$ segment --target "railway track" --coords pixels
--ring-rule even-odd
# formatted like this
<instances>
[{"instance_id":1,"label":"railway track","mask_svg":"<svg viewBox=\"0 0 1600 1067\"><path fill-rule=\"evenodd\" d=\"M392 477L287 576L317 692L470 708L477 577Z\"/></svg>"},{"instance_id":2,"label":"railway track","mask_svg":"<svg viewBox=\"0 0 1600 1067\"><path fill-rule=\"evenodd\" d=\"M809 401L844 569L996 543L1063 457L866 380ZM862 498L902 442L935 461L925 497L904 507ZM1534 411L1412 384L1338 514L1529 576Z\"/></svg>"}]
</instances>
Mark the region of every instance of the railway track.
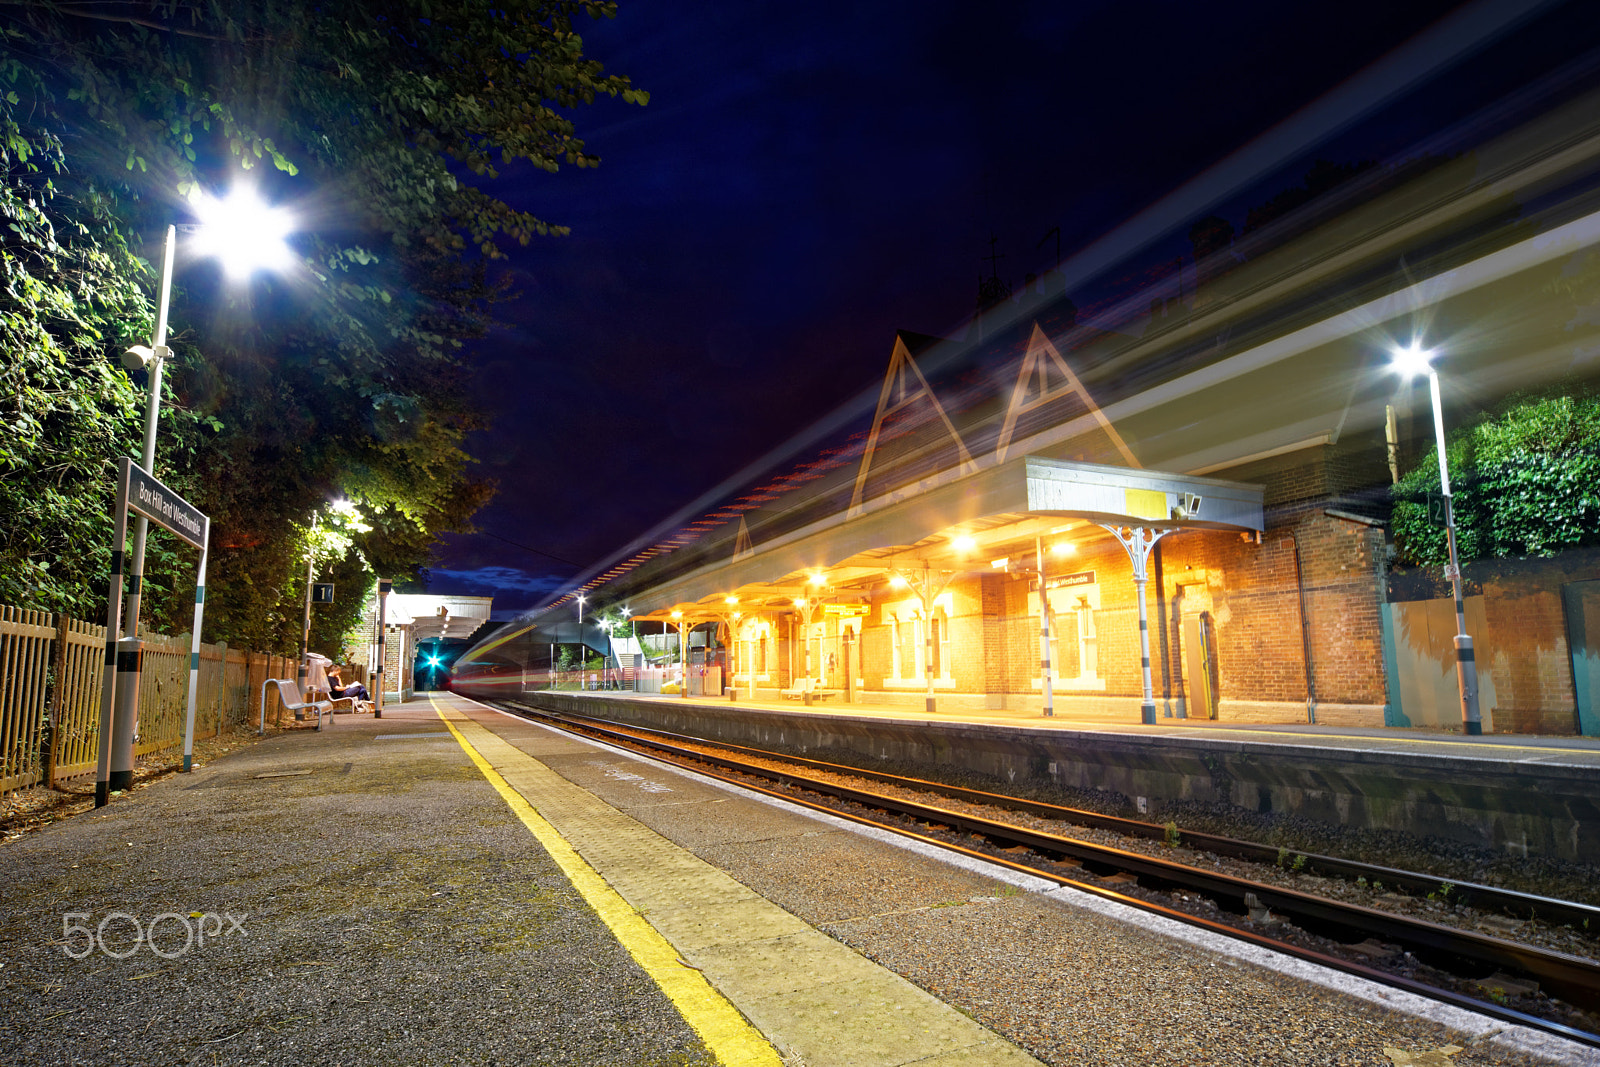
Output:
<instances>
[{"instance_id":1,"label":"railway track","mask_svg":"<svg viewBox=\"0 0 1600 1067\"><path fill-rule=\"evenodd\" d=\"M1339 943L1386 944L1470 984L1472 974L1487 972L1536 983L1540 991L1589 1013L1600 1013L1600 965L1593 960L1125 849L1025 827L968 811L890 795L836 779L847 778L1174 844L1170 827L975 790L539 709L516 702L500 702L507 711L616 744L762 792L970 855L1086 892L1391 986L1600 1049L1600 1033L1328 952L1270 933L1281 923ZM1309 853L1291 852L1216 835L1181 832L1183 847L1328 877L1364 879L1424 896L1441 888L1438 877ZM1478 908L1567 924L1583 930L1600 929L1600 907L1469 883L1446 883L1453 898ZM1213 916L1158 899L1161 893L1199 896L1224 913ZM1107 877L1135 879L1144 896L1102 884ZM983 848L951 840L963 834L978 838ZM830 798L815 801L797 790Z\"/></svg>"}]
</instances>

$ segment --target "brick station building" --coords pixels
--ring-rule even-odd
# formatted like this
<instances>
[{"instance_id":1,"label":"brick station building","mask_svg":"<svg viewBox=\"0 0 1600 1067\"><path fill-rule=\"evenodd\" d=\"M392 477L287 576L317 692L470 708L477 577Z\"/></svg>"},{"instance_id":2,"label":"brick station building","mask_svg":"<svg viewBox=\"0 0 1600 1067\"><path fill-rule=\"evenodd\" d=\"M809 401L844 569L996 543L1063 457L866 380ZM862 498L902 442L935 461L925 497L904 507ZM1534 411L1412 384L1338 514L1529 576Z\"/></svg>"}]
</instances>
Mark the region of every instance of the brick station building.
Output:
<instances>
[{"instance_id":1,"label":"brick station building","mask_svg":"<svg viewBox=\"0 0 1600 1067\"><path fill-rule=\"evenodd\" d=\"M676 629L691 663L721 666L737 695L956 709L1015 709L1130 722L1170 716L1228 721L1460 727L1448 623L1431 620L1440 602L1390 603L1385 531L1389 484L1434 442L1427 388L1390 372L1390 349L1418 338L1438 348L1449 425L1513 392L1574 375L1600 377L1600 324L1575 314L1559 282L1570 264L1600 244L1600 216L1566 204L1503 226L1484 226L1488 205L1537 180L1528 158L1501 160L1495 201L1474 191L1471 160L1439 166L1381 198L1295 224L1287 238L1234 246L1198 263L1186 292L1181 274L1082 317L1054 273L986 309L956 339L898 333L876 403L829 414L779 468L729 489L715 508L684 513L608 561L582 587L590 620L617 608ZM1485 731L1598 732L1600 658L1600 558L1568 556L1546 575L1476 583L1468 603L1469 631L1477 633ZM573 616L573 592L518 621L460 664L538 687L543 636ZM1147 697L1133 545L1149 545L1144 586L1150 682Z\"/></svg>"}]
</instances>

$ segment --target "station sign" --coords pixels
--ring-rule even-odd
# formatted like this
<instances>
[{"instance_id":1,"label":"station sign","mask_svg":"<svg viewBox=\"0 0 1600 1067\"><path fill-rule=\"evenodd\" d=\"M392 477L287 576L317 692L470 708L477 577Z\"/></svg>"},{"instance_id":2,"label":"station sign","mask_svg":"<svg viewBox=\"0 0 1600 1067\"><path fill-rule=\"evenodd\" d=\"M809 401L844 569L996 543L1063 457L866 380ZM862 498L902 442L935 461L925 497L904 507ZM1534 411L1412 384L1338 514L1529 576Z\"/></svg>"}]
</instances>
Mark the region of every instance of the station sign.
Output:
<instances>
[{"instance_id":1,"label":"station sign","mask_svg":"<svg viewBox=\"0 0 1600 1067\"><path fill-rule=\"evenodd\" d=\"M122 476L127 482L127 508L163 527L197 548L206 548L209 518L130 459L123 457L119 461Z\"/></svg>"},{"instance_id":2,"label":"station sign","mask_svg":"<svg viewBox=\"0 0 1600 1067\"><path fill-rule=\"evenodd\" d=\"M1096 572L1091 570L1048 578L1045 584L1047 589L1051 589L1092 585L1097 584Z\"/></svg>"},{"instance_id":3,"label":"station sign","mask_svg":"<svg viewBox=\"0 0 1600 1067\"><path fill-rule=\"evenodd\" d=\"M330 604L334 603L335 583L313 583L311 601L315 604Z\"/></svg>"},{"instance_id":4,"label":"station sign","mask_svg":"<svg viewBox=\"0 0 1600 1067\"><path fill-rule=\"evenodd\" d=\"M824 616L845 617L855 617L864 616L869 613L869 606L865 604L840 604L831 603L823 605Z\"/></svg>"}]
</instances>

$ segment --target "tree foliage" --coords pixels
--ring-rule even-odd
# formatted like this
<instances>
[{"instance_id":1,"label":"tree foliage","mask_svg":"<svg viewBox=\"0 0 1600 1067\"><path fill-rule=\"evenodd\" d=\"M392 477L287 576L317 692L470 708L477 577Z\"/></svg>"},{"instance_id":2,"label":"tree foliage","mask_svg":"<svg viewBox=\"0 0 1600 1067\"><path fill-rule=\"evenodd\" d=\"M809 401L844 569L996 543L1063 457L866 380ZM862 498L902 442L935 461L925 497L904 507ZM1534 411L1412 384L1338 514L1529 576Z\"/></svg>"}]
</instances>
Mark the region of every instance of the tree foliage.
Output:
<instances>
[{"instance_id":1,"label":"tree foliage","mask_svg":"<svg viewBox=\"0 0 1600 1067\"><path fill-rule=\"evenodd\" d=\"M1446 442L1460 557L1464 561L1493 557L1551 556L1566 548L1600 544L1600 396L1576 391L1512 399L1499 414L1452 433ZM1420 464L1394 486L1393 524L1398 550L1407 562L1442 565L1448 557L1445 529L1428 524L1426 493L1437 492L1440 482L1436 449L1428 449Z\"/></svg>"},{"instance_id":2,"label":"tree foliage","mask_svg":"<svg viewBox=\"0 0 1600 1067\"><path fill-rule=\"evenodd\" d=\"M141 388L112 363L121 346L149 338L156 245L168 222L186 222L191 199L250 177L270 199L295 204L303 225L293 244L303 263L287 275L230 287L214 268L181 259L172 297L172 351L155 472L214 518L207 633L256 647L293 648L298 631L306 532L332 498L355 501L371 526L351 541L362 574L418 575L439 532L464 529L494 488L473 477L463 441L479 420L466 400L463 346L485 333L501 291L491 267L508 246L565 229L478 187L509 163L546 171L597 163L577 135L571 111L603 94L642 104L646 95L584 54L576 20L613 16L613 3L555 2L493 6L465 0L334 0L309 6L264 0L129 0L111 5L77 0L0 1L0 90L6 97L6 323L11 350L29 352L9 422L33 435L0 453L8 500L39 500L26 522L5 520L0 599L83 610L106 563L92 552L68 566L66 545L105 544L108 474L117 454L136 453ZM193 558L155 537L146 597L159 626L186 628Z\"/></svg>"},{"instance_id":3,"label":"tree foliage","mask_svg":"<svg viewBox=\"0 0 1600 1067\"><path fill-rule=\"evenodd\" d=\"M91 187L66 192L56 185L65 165L61 143L49 130L23 124L11 99L0 99L0 162L6 177L0 188L0 276L4 276L0 297L0 442L0 602L88 614L102 601L111 548L111 511L116 457L138 433L136 398L127 377L104 357L146 314L144 297L135 283L141 273L113 218L114 204Z\"/></svg>"}]
</instances>

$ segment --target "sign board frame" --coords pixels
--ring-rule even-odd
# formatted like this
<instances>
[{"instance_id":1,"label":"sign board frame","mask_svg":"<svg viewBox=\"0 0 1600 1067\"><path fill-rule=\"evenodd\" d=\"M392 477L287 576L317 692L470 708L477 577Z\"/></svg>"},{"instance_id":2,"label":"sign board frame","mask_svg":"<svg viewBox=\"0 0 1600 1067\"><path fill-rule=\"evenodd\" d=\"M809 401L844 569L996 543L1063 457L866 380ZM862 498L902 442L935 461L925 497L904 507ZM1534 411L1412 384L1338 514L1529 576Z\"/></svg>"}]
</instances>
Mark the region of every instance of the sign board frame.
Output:
<instances>
[{"instance_id":1,"label":"sign board frame","mask_svg":"<svg viewBox=\"0 0 1600 1067\"><path fill-rule=\"evenodd\" d=\"M119 703L130 718L137 708L137 692L123 694L124 700L118 700L119 673L122 685L138 688L138 650L128 653L132 664L119 664L124 564L129 512L139 514L199 549L186 712L183 770L191 769L206 571L209 552L209 518L129 458L118 457L114 530L107 604L106 650L101 699L95 801L97 808L108 803L112 789L132 786L132 722L113 730ZM117 752L112 752L115 735Z\"/></svg>"}]
</instances>

